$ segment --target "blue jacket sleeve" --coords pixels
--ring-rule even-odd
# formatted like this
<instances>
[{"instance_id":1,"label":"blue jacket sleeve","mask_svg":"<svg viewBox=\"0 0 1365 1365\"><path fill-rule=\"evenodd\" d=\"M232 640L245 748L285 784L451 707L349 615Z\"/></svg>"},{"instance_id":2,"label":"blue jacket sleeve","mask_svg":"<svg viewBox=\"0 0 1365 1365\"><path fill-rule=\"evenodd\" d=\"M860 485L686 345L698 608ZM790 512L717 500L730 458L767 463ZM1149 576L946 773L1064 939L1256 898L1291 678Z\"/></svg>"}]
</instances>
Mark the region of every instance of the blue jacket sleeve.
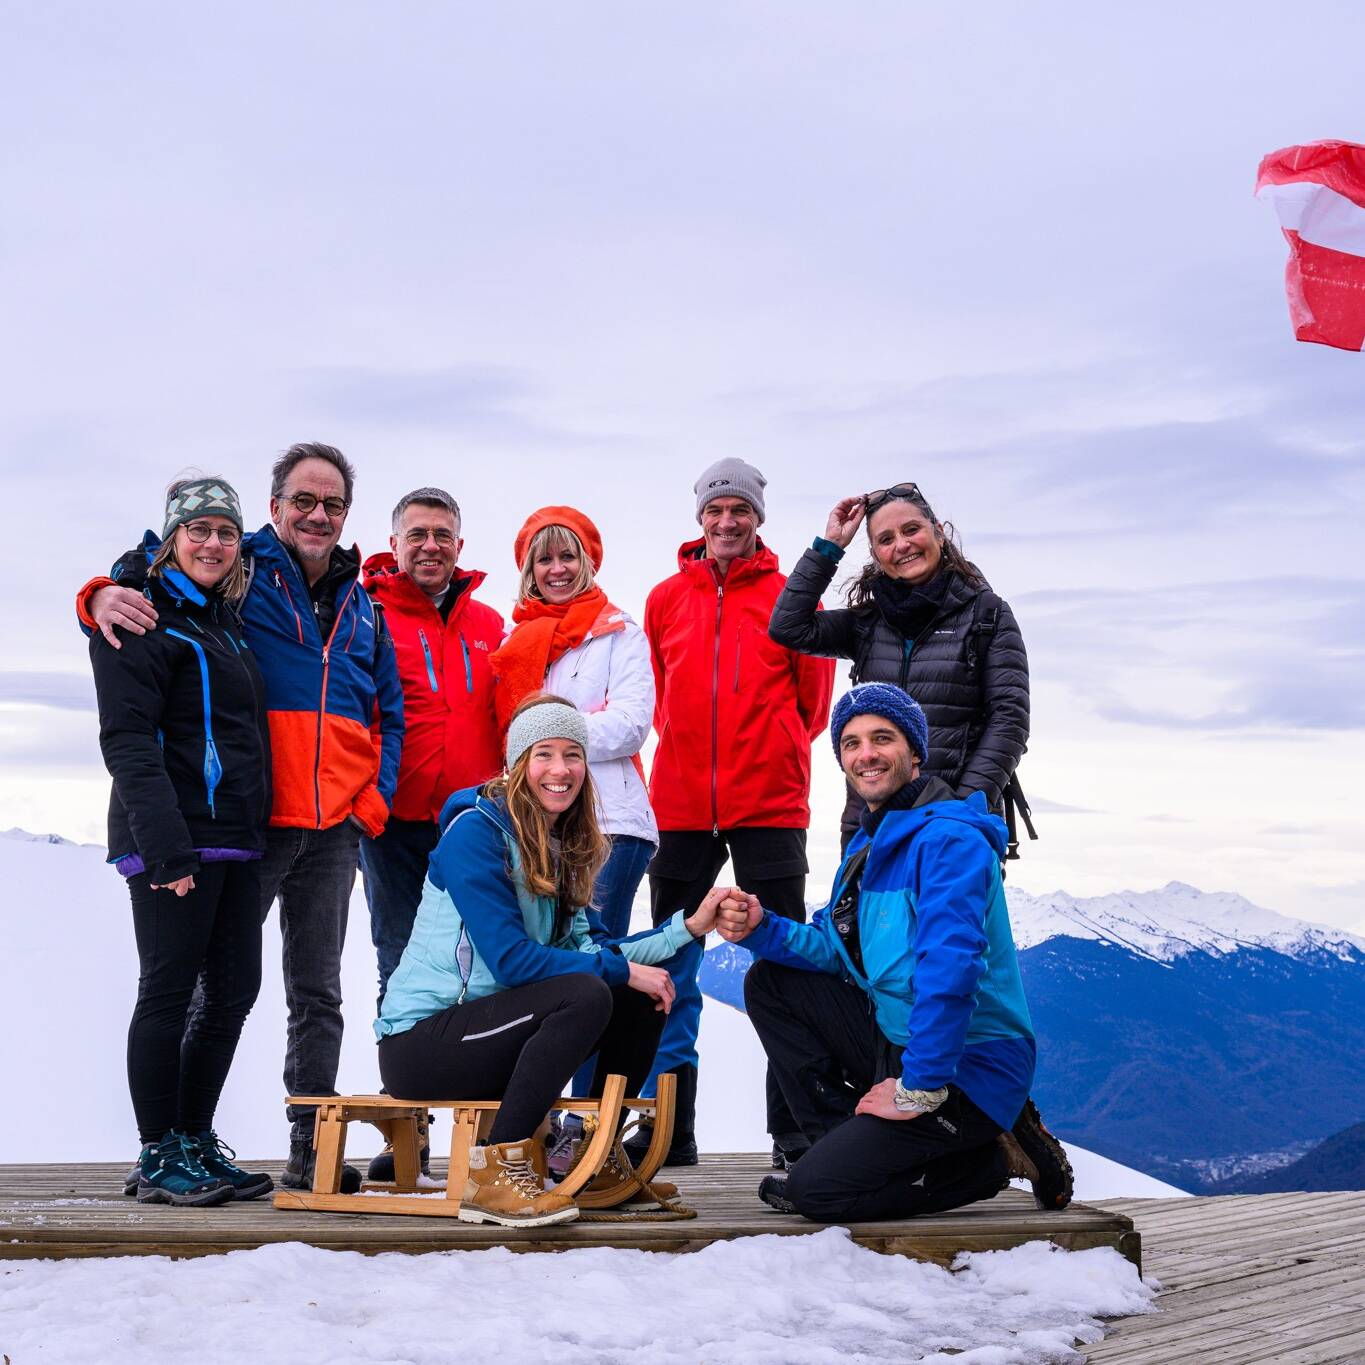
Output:
<instances>
[{"instance_id":1,"label":"blue jacket sleeve","mask_svg":"<svg viewBox=\"0 0 1365 1365\"><path fill-rule=\"evenodd\" d=\"M804 925L766 911L757 927L740 943L757 957L797 969L836 975L843 974L844 964L830 940L823 910L817 913L811 923Z\"/></svg>"},{"instance_id":2,"label":"blue jacket sleeve","mask_svg":"<svg viewBox=\"0 0 1365 1365\"><path fill-rule=\"evenodd\" d=\"M965 1044L979 982L984 972L987 944L983 918L999 865L993 849L973 831L954 828L947 822L935 822L915 840L916 929L913 950L915 966L913 1003L909 1015L909 1043L903 1053L903 1083L911 1089L937 1089L954 1079Z\"/></svg>"},{"instance_id":3,"label":"blue jacket sleeve","mask_svg":"<svg viewBox=\"0 0 1365 1365\"><path fill-rule=\"evenodd\" d=\"M457 818L432 854L433 881L450 896L478 953L496 981L507 988L574 972L594 974L613 986L626 983L629 973L627 961L616 953L575 951L541 944L527 934L520 906L505 860L506 850L501 836L491 822L474 811Z\"/></svg>"}]
</instances>

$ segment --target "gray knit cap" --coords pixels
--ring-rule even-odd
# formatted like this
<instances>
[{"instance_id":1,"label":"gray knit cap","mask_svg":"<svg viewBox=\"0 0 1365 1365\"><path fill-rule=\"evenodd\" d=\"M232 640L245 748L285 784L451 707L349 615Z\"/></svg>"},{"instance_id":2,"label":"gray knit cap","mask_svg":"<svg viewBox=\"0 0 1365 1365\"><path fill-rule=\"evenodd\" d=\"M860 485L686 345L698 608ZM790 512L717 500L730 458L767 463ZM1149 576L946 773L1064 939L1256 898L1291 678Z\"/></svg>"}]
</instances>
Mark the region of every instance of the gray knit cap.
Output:
<instances>
[{"instance_id":1,"label":"gray knit cap","mask_svg":"<svg viewBox=\"0 0 1365 1365\"><path fill-rule=\"evenodd\" d=\"M554 738L561 738L571 740L581 746L586 757L589 735L585 717L574 706L558 701L547 701L526 708L512 719L508 731L506 745L507 765L510 770L529 748L543 740Z\"/></svg>"},{"instance_id":2,"label":"gray knit cap","mask_svg":"<svg viewBox=\"0 0 1365 1365\"><path fill-rule=\"evenodd\" d=\"M217 476L199 479L182 481L172 485L167 497L162 539L167 540L178 526L203 516L220 516L230 519L241 532L244 528L239 497L231 485Z\"/></svg>"},{"instance_id":3,"label":"gray knit cap","mask_svg":"<svg viewBox=\"0 0 1365 1365\"><path fill-rule=\"evenodd\" d=\"M760 525L765 520L764 491L767 481L758 469L738 458L729 457L717 461L704 471L693 487L697 496L696 517L700 524L704 507L714 498L723 497L742 498L754 508Z\"/></svg>"}]
</instances>

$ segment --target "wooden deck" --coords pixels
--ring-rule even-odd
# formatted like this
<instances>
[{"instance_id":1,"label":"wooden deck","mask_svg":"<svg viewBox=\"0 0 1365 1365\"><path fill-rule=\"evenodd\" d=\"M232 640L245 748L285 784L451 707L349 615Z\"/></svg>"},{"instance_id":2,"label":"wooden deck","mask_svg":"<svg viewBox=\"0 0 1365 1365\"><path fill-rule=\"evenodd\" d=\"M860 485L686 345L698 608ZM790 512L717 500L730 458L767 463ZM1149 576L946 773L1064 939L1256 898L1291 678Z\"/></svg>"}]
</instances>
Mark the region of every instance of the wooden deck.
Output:
<instances>
[{"instance_id":1,"label":"wooden deck","mask_svg":"<svg viewBox=\"0 0 1365 1365\"><path fill-rule=\"evenodd\" d=\"M202 1211L139 1204L119 1193L126 1164L0 1166L0 1259L129 1255L193 1256L250 1248L273 1242L299 1241L323 1248L371 1253L507 1247L528 1252L603 1245L673 1252L694 1251L717 1241L757 1234L804 1235L819 1226L769 1209L755 1198L758 1182L769 1170L765 1157L749 1155L706 1155L697 1169L663 1172L681 1186L684 1203L698 1212L696 1219L663 1222L577 1223L536 1230L473 1225L438 1217L337 1214L275 1210L267 1199ZM1040 1212L1027 1197L1009 1190L992 1200L941 1216L852 1226L853 1240L873 1250L948 1264L959 1251L1001 1249L1044 1238L1070 1250L1110 1245L1140 1264L1140 1240L1129 1218L1079 1204L1061 1214ZM278 1177L279 1163L246 1163Z\"/></svg>"},{"instance_id":2,"label":"wooden deck","mask_svg":"<svg viewBox=\"0 0 1365 1365\"><path fill-rule=\"evenodd\" d=\"M1155 1200L1109 1200L1105 1207L1131 1217L1142 1235L1146 1272L1163 1282L1158 1314L1120 1320L1087 1355L1093 1365L1168 1365L1173 1362L1224 1365L1357 1365L1365 1361L1365 1191Z\"/></svg>"}]
</instances>

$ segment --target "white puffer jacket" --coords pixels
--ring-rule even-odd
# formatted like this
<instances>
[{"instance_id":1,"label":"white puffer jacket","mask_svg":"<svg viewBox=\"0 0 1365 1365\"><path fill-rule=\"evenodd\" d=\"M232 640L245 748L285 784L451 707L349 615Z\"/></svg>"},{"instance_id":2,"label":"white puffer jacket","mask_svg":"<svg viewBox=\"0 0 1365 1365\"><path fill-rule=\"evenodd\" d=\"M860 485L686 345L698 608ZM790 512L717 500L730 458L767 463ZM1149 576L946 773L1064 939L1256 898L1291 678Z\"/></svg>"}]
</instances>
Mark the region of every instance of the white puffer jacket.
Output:
<instances>
[{"instance_id":1,"label":"white puffer jacket","mask_svg":"<svg viewBox=\"0 0 1365 1365\"><path fill-rule=\"evenodd\" d=\"M546 675L545 689L573 703L586 717L589 733L588 764L599 795L601 827L608 834L634 836L658 845L658 832L645 785L633 761L642 747L652 724L655 699L655 687L648 645L644 632L624 611L624 630L588 638L552 663Z\"/></svg>"}]
</instances>

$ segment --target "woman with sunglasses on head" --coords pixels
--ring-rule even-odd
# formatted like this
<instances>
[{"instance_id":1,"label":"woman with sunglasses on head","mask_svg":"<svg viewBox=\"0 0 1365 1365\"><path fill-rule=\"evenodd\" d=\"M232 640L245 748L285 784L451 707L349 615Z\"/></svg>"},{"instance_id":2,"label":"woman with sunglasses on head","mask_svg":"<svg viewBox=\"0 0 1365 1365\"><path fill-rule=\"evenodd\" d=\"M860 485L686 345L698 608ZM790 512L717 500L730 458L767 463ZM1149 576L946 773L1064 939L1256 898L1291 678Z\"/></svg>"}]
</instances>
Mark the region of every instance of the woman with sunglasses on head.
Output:
<instances>
[{"instance_id":1,"label":"woman with sunglasses on head","mask_svg":"<svg viewBox=\"0 0 1365 1365\"><path fill-rule=\"evenodd\" d=\"M799 560L774 608L769 635L779 643L804 653L852 659L852 682L890 682L904 689L922 706L929 724L930 756L925 771L946 781L960 796L980 790L997 810L1025 747L1029 729L1028 659L1014 614L962 552L951 524L941 523L915 483L902 483L839 501L829 514L825 532ZM819 602L859 526L865 525L872 557L847 589L847 608L820 612ZM842 822L842 846L846 847L860 820L864 804L850 791Z\"/></svg>"},{"instance_id":2,"label":"woman with sunglasses on head","mask_svg":"<svg viewBox=\"0 0 1365 1365\"><path fill-rule=\"evenodd\" d=\"M452 795L441 813L442 836L431 858L414 927L376 1021L381 1076L389 1095L427 1099L500 1098L486 1146L473 1150L459 1218L512 1226L544 1226L577 1217L573 1199L546 1188L547 1168L541 1137L549 1111L583 1061L596 1051L598 1060L588 1094L600 1097L607 1074L622 1073L633 1096L646 1078L674 992L666 964L710 929L727 888L716 888L689 919L680 911L658 928L623 941L597 933L586 912L609 845L597 822L599 805L588 761L591 743L590 720L562 698L545 694L525 699L509 719L506 776ZM620 1176L614 1164L593 1180L613 1185ZM666 1198L677 1191L655 1181L654 1189Z\"/></svg>"},{"instance_id":3,"label":"woman with sunglasses on head","mask_svg":"<svg viewBox=\"0 0 1365 1365\"><path fill-rule=\"evenodd\" d=\"M179 480L168 489L163 532L144 537L147 597L158 613L158 630L126 637L117 649L97 630L90 639L104 761L113 779L108 821L109 859L128 880L140 966L138 994L127 1038L128 1079L143 1151L124 1189L142 1202L202 1206L262 1196L273 1188L269 1177L239 1169L213 1129L214 1113L246 1017L255 1001L261 978L260 861L270 806L270 744L262 680L244 640L237 608L247 587L241 556L242 520L238 495L222 478ZM196 982L202 980L202 1006L187 1023Z\"/></svg>"}]
</instances>

